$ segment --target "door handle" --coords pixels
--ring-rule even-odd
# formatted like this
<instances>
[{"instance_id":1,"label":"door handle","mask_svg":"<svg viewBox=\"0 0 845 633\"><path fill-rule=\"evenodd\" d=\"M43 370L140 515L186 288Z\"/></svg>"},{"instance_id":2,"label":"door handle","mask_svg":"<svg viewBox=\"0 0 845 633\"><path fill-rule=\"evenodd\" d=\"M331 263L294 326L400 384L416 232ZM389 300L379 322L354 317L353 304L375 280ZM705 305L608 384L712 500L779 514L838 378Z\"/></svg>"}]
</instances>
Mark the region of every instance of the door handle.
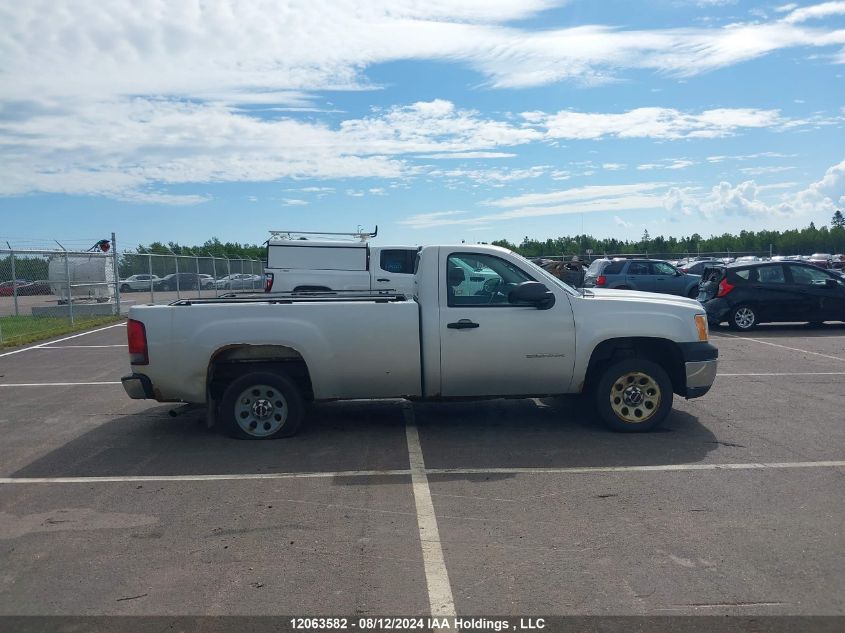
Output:
<instances>
[{"instance_id":1,"label":"door handle","mask_svg":"<svg viewBox=\"0 0 845 633\"><path fill-rule=\"evenodd\" d=\"M447 328L452 329L471 329L478 328L479 324L472 321L468 319L461 319L459 321L447 324Z\"/></svg>"},{"instance_id":2,"label":"door handle","mask_svg":"<svg viewBox=\"0 0 845 633\"><path fill-rule=\"evenodd\" d=\"M378 278L377 281L380 282L388 282L391 281L387 278Z\"/></svg>"}]
</instances>

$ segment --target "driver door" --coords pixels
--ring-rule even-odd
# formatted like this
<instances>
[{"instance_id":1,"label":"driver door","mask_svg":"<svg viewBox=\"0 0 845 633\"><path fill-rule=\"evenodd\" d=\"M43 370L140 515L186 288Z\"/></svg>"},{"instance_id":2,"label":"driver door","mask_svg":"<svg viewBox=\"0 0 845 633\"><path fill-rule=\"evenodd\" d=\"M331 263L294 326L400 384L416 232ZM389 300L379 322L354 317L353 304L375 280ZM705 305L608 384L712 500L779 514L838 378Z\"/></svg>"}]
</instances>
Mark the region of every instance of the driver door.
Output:
<instances>
[{"instance_id":1,"label":"driver door","mask_svg":"<svg viewBox=\"0 0 845 633\"><path fill-rule=\"evenodd\" d=\"M451 252L443 248L440 257L440 299L441 395L445 397L552 394L566 392L571 381L575 351L574 321L568 295L560 288L549 288L556 294L556 304L548 310L540 310L535 307L511 305L508 301L509 291L524 281L537 281L530 274L505 259L489 254ZM468 271L482 271L485 279L481 286L470 278Z\"/></svg>"}]
</instances>

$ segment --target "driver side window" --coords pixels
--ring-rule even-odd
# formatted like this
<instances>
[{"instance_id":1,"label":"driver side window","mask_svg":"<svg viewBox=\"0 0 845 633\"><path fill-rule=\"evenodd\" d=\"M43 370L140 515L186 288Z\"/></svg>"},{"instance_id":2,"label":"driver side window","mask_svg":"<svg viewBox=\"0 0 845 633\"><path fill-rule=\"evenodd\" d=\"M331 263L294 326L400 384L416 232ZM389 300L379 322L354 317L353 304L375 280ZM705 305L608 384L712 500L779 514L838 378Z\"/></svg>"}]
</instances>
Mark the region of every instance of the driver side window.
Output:
<instances>
[{"instance_id":1,"label":"driver side window","mask_svg":"<svg viewBox=\"0 0 845 633\"><path fill-rule=\"evenodd\" d=\"M522 282L535 280L526 273L505 260L489 254L469 253L451 253L447 259L446 282L449 307L467 306L497 306L508 305L508 293Z\"/></svg>"}]
</instances>

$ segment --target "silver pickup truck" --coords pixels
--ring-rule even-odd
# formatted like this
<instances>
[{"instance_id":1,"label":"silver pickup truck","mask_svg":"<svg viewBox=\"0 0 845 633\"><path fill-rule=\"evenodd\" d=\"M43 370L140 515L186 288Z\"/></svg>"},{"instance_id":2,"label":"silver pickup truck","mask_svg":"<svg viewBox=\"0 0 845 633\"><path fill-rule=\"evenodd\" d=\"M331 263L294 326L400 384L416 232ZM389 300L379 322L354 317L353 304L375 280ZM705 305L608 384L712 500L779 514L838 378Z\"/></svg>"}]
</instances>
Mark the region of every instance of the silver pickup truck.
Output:
<instances>
[{"instance_id":1,"label":"silver pickup truck","mask_svg":"<svg viewBox=\"0 0 845 633\"><path fill-rule=\"evenodd\" d=\"M330 296L289 294L179 301L167 306L132 306L127 329L132 373L122 379L129 397L207 404L210 416L225 425L233 436L260 439L293 435L304 419L306 401L388 398L427 399L529 397L586 393L603 421L615 431L647 431L660 425L670 412L674 394L693 399L708 392L716 376L717 350L709 342L705 311L696 300L657 294L595 289L578 292L520 256L497 246L427 246L420 250L416 267L414 295L337 293ZM485 270L484 284L473 281L466 271Z\"/></svg>"}]
</instances>

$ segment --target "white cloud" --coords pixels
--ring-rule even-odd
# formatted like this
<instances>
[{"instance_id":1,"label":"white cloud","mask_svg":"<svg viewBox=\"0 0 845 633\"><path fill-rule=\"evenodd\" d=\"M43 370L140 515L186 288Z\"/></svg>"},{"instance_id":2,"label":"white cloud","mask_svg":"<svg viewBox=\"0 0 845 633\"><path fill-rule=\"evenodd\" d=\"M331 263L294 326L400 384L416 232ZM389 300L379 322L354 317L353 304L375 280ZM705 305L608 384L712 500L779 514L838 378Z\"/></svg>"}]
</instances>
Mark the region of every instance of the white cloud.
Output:
<instances>
[{"instance_id":1,"label":"white cloud","mask_svg":"<svg viewBox=\"0 0 845 633\"><path fill-rule=\"evenodd\" d=\"M294 199L286 198L282 200L283 206L302 206L309 205L307 201L300 199Z\"/></svg>"},{"instance_id":2,"label":"white cloud","mask_svg":"<svg viewBox=\"0 0 845 633\"><path fill-rule=\"evenodd\" d=\"M508 182L541 177L547 170L548 166L533 166L528 168L502 169L466 169L462 168L447 170L436 169L428 172L429 176L440 177L457 181L468 180L493 186L501 186Z\"/></svg>"},{"instance_id":3,"label":"white cloud","mask_svg":"<svg viewBox=\"0 0 845 633\"><path fill-rule=\"evenodd\" d=\"M631 228L635 225L633 223L626 221L617 215L615 215L613 219L614 223L615 224L624 228Z\"/></svg>"},{"instance_id":4,"label":"white cloud","mask_svg":"<svg viewBox=\"0 0 845 633\"><path fill-rule=\"evenodd\" d=\"M419 2L415 0L337 2L330 0L290 0L284 4L252 0L192 3L151 0L32 0L6 4L0 38L4 93L8 99L31 99L33 95L97 101L128 95L173 95L240 103L284 104L293 107L309 107L311 90L372 88L364 73L368 67L386 62L418 59L461 63L481 73L489 84L500 87L532 86L563 80L591 83L608 81L621 71L642 69L685 76L735 64L790 48L830 47L845 44L845 33L817 19L842 13L842 2L830 2L797 9L782 19L707 27L632 29L605 24L579 25L568 28L533 30L507 24L533 16L549 6L564 4L553 0L475 0Z\"/></svg>"},{"instance_id":5,"label":"white cloud","mask_svg":"<svg viewBox=\"0 0 845 633\"><path fill-rule=\"evenodd\" d=\"M779 173L795 169L793 166L759 166L755 167L748 167L739 169L740 172L751 176L757 176L772 173Z\"/></svg>"},{"instance_id":6,"label":"white cloud","mask_svg":"<svg viewBox=\"0 0 845 633\"><path fill-rule=\"evenodd\" d=\"M758 186L754 180L745 181L735 186L724 181L712 187L708 193L703 195L696 189L671 188L664 198L664 206L668 211L688 215L697 211L707 218L719 215L733 215L757 217L784 216L798 216L821 212L830 213L839 205L845 204L845 159L841 162L827 169L822 179L795 193L783 195L779 201L771 202L760 199L760 194L768 190L779 189L794 185L794 183L782 183L766 186Z\"/></svg>"},{"instance_id":7,"label":"white cloud","mask_svg":"<svg viewBox=\"0 0 845 633\"><path fill-rule=\"evenodd\" d=\"M799 23L811 20L819 19L836 15L845 15L845 2L841 1L822 2L821 4L798 8L793 11L782 20L787 23Z\"/></svg>"},{"instance_id":8,"label":"white cloud","mask_svg":"<svg viewBox=\"0 0 845 633\"><path fill-rule=\"evenodd\" d=\"M150 203L197 204L206 198L173 196L164 191L167 186L184 183L261 182L289 179L373 178L394 179L423 173L452 180L451 187L466 181L494 186L551 173L553 179L566 179L571 173L546 166L507 169L475 168L435 169L410 162L421 153L485 155L503 147L519 146L556 136L596 139L605 136L671 138L730 135L742 128L789 123L774 111L739 109L710 110L696 114L661 108L640 109L618 114L565 112L556 114L528 113L523 120L497 120L441 99L373 110L367 117L342 120L335 125L284 118L263 118L227 104L141 97L17 111L9 106L0 111L0 195L16 195L34 192L99 195L123 199L145 195ZM605 169L620 168L621 164L607 163ZM595 166L580 175L591 176Z\"/></svg>"},{"instance_id":9,"label":"white cloud","mask_svg":"<svg viewBox=\"0 0 845 633\"><path fill-rule=\"evenodd\" d=\"M646 163L638 165L636 169L641 171L648 170L661 169L678 170L685 169L696 164L695 161L687 159L667 159L654 163Z\"/></svg>"},{"instance_id":10,"label":"white cloud","mask_svg":"<svg viewBox=\"0 0 845 633\"><path fill-rule=\"evenodd\" d=\"M627 165L619 163L603 163L602 166L603 170L614 171L623 170L627 168Z\"/></svg>"},{"instance_id":11,"label":"white cloud","mask_svg":"<svg viewBox=\"0 0 845 633\"><path fill-rule=\"evenodd\" d=\"M400 221L399 224L408 226L415 229L433 228L439 226L455 224L462 222L453 216L466 214L466 211L442 211L440 212L435 212L415 215ZM475 221L471 220L467 223L478 223Z\"/></svg>"},{"instance_id":12,"label":"white cloud","mask_svg":"<svg viewBox=\"0 0 845 633\"><path fill-rule=\"evenodd\" d=\"M531 193L488 201L486 205L501 207L523 207L550 204L573 201L581 201L600 198L619 197L651 192L665 187L667 183L653 182L640 183L623 185L595 185L550 192L546 193Z\"/></svg>"},{"instance_id":13,"label":"white cloud","mask_svg":"<svg viewBox=\"0 0 845 633\"><path fill-rule=\"evenodd\" d=\"M606 137L671 139L692 138L714 138L730 136L743 128L758 128L779 126L787 122L777 110L763 110L747 108L724 108L707 110L697 114L687 113L672 108L644 107L620 113L590 113L570 111L561 111L555 114L547 114L540 112L528 112L523 115L529 122L546 128L546 134L548 138L592 140Z\"/></svg>"},{"instance_id":14,"label":"white cloud","mask_svg":"<svg viewBox=\"0 0 845 633\"><path fill-rule=\"evenodd\" d=\"M433 159L486 159L511 158L517 156L513 153L498 152L468 151L463 152L440 153L432 154L426 154L417 156L418 158Z\"/></svg>"}]
</instances>

